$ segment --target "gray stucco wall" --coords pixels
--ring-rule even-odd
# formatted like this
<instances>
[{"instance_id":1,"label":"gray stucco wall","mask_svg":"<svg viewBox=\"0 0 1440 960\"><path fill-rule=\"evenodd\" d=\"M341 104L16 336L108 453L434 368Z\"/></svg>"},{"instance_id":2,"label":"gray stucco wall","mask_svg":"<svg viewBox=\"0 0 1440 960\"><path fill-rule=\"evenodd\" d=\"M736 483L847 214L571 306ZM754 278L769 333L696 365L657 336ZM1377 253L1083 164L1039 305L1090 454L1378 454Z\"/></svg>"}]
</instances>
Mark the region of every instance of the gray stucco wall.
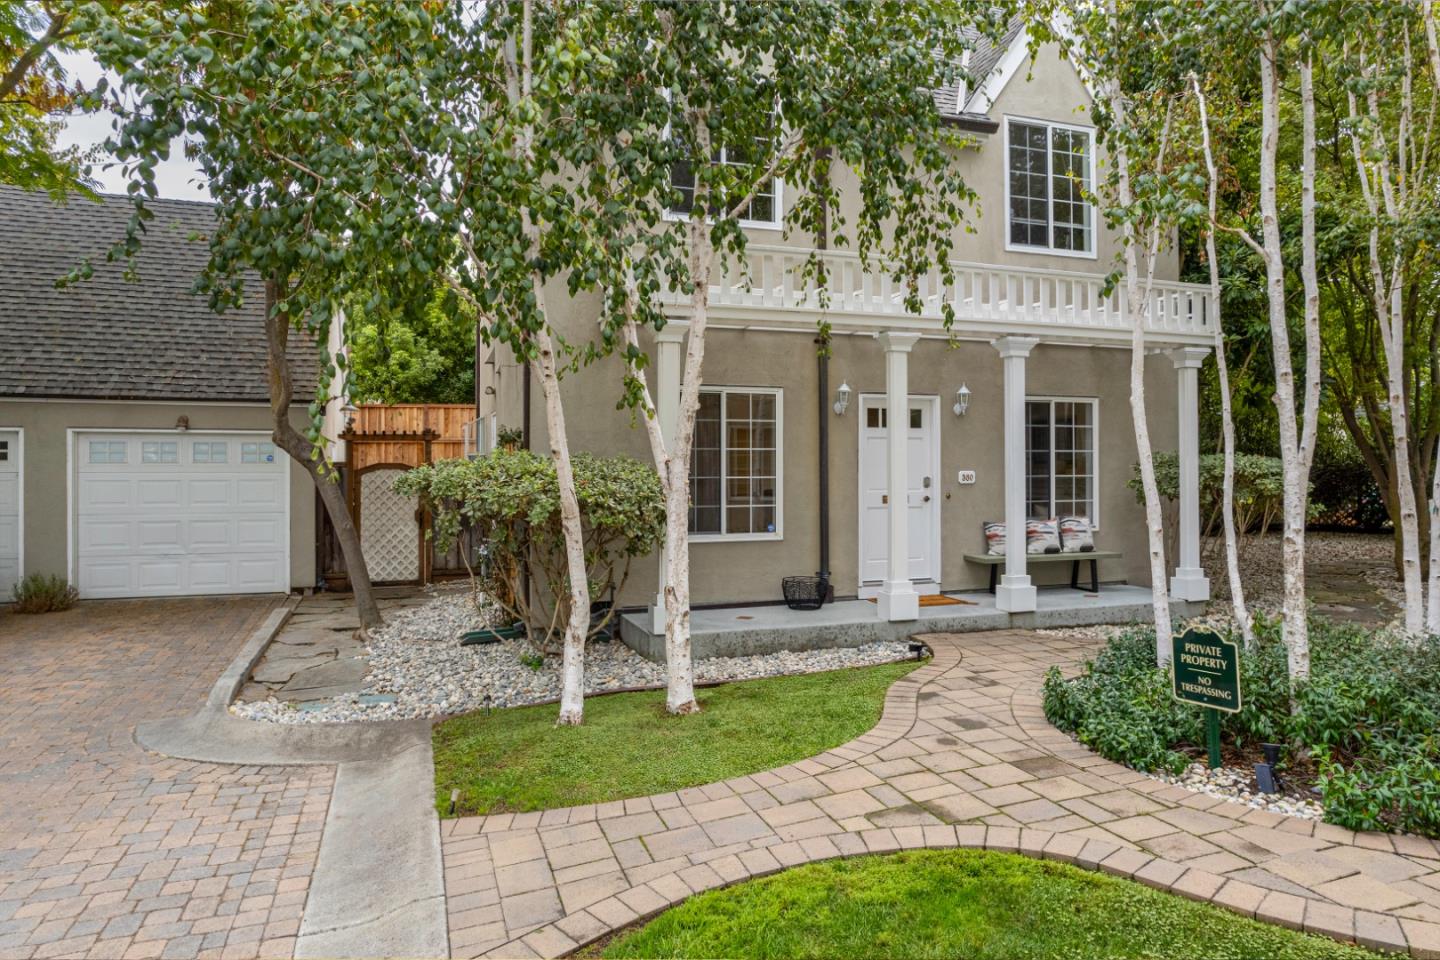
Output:
<instances>
[{"instance_id":1,"label":"gray stucco wall","mask_svg":"<svg viewBox=\"0 0 1440 960\"><path fill-rule=\"evenodd\" d=\"M703 376L706 385L779 387L784 390L783 538L775 541L697 542L692 547L692 588L695 603L778 600L782 575L815 573L818 561L818 377L813 334L710 329ZM1001 359L988 342L926 339L911 354L909 392L940 397L941 467L936 481L941 528L941 587L948 590L984 588L989 572L965 563L962 554L982 551L981 521L1003 518ZM1074 71L1050 45L1016 75L989 112L1003 129L956 158L956 164L979 195L979 208L967 222L955 225L955 257L959 260L1102 275L1113 268L1120 246L1097 212L1095 257L1006 251L1004 119L1011 116L1090 126L1090 97ZM1142 509L1127 485L1136 457L1129 409L1129 346L1067 346L1041 343L1028 362L1028 394L1098 399L1098 547L1125 553L1125 560L1101 563L1101 578L1149 584ZM880 347L870 336L839 336L834 343L825 408L830 427L831 572L838 596L854 595L859 582L858 499L859 394L885 391L884 357ZM646 437L627 412L614 409L621 392L621 366L613 357L566 377L562 391L572 449L651 459ZM1147 357L1147 410L1154 449L1174 449L1177 440L1176 375L1168 356ZM506 347L494 350L481 382L496 389L482 399L482 412L496 411L501 426L520 427L523 372ZM592 338L599 304L594 295L569 300L558 282L548 291L552 321L575 344ZM637 560L621 602L644 605L655 595L656 561ZM532 450L548 451L543 397L537 383L532 385ZM771 230L749 230L751 244L812 246L812 237ZM855 392L850 411L843 419L828 412L834 389L844 380ZM963 380L974 393L969 414L961 419L950 413L955 391ZM1065 582L1069 566L1058 564L1031 568L1036 583ZM855 179L840 169L835 174L847 215L853 213ZM1176 279L1179 260L1170 248L1157 266L1157 279ZM960 486L956 476L960 468L977 470L977 484ZM1104 152L1098 156L1097 176L1104 177Z\"/></svg>"},{"instance_id":2,"label":"gray stucco wall","mask_svg":"<svg viewBox=\"0 0 1440 960\"><path fill-rule=\"evenodd\" d=\"M270 431L270 410L261 405L74 401L19 401L0 397L0 428L21 428L24 432L24 573L73 575L66 570L67 500L66 453L67 429L119 428L124 429L173 429L179 416L188 416L191 431L252 429ZM307 589L315 585L315 489L305 469L292 462L290 466L290 587ZM304 410L299 411L294 421L300 427Z\"/></svg>"}]
</instances>

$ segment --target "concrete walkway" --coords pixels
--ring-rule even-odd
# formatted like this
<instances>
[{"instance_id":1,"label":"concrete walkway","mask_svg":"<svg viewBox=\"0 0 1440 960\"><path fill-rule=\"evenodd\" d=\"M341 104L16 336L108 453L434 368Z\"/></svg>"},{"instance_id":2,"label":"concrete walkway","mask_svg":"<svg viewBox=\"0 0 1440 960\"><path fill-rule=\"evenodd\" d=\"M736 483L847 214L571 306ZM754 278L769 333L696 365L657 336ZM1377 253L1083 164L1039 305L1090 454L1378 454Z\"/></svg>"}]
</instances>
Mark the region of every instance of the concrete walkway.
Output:
<instances>
[{"instance_id":1,"label":"concrete walkway","mask_svg":"<svg viewBox=\"0 0 1440 960\"><path fill-rule=\"evenodd\" d=\"M1426 839L1356 832L1272 814L1160 783L1090 753L1045 722L1038 696L1044 672L1052 663L1073 670L1094 647L1077 641L1009 631L928 637L936 658L889 689L881 723L845 746L786 767L675 793L537 813L456 819L441 824L451 951L454 956L555 956L704 891L814 860L919 847L981 847L1077 863L1286 926L1423 957L1440 957L1440 847Z\"/></svg>"}]
</instances>

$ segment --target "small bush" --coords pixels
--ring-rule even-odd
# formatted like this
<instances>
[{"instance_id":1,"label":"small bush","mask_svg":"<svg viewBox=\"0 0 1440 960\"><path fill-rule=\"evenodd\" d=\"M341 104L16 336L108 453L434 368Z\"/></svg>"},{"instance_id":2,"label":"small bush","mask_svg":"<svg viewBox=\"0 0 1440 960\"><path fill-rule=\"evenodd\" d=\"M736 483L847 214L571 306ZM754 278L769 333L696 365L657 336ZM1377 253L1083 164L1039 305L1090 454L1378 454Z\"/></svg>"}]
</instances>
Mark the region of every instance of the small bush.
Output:
<instances>
[{"instance_id":1,"label":"small bush","mask_svg":"<svg viewBox=\"0 0 1440 960\"><path fill-rule=\"evenodd\" d=\"M78 599L78 592L65 578L55 575L30 574L14 587L15 612L26 614L39 614L66 610L72 607Z\"/></svg>"},{"instance_id":2,"label":"small bush","mask_svg":"<svg viewBox=\"0 0 1440 960\"><path fill-rule=\"evenodd\" d=\"M1222 716L1222 739L1234 749L1248 751L1261 742L1289 743L1297 754L1291 759L1311 761L1329 821L1351 829L1397 830L1440 837L1440 637L1416 642L1375 635L1358 627L1317 620L1311 624L1311 679L1297 691L1295 713L1290 712L1285 652L1277 622L1258 622L1256 644L1240 653L1244 709ZM1052 668L1045 681L1043 703L1047 718L1105 757L1139 769L1177 772L1199 754L1204 738L1203 711L1173 701L1169 671L1154 666L1154 630L1136 627L1113 638L1075 680L1066 681Z\"/></svg>"}]
</instances>

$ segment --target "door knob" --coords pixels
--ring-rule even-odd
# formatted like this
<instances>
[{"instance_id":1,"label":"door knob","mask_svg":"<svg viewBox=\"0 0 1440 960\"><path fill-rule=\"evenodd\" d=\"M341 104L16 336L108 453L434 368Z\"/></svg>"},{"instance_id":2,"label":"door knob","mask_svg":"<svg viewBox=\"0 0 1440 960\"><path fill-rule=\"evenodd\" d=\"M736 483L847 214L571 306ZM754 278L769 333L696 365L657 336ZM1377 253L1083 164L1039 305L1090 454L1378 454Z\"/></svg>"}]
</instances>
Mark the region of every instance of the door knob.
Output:
<instances>
[{"instance_id":1,"label":"door knob","mask_svg":"<svg viewBox=\"0 0 1440 960\"><path fill-rule=\"evenodd\" d=\"M923 497L923 502L930 502L931 498L928 494Z\"/></svg>"}]
</instances>

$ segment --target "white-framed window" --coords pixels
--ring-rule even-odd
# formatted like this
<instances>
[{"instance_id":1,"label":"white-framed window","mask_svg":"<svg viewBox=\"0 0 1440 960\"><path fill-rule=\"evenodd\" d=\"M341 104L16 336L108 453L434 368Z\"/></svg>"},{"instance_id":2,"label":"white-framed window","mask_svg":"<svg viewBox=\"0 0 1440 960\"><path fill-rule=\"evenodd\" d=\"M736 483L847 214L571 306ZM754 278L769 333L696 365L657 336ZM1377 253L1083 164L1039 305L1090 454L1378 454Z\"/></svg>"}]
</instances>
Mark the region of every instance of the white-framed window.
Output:
<instances>
[{"instance_id":1,"label":"white-framed window","mask_svg":"<svg viewBox=\"0 0 1440 960\"><path fill-rule=\"evenodd\" d=\"M123 464L127 462L127 445L125 441L117 440L91 440L88 444L88 452L89 462L93 464Z\"/></svg>"},{"instance_id":2,"label":"white-framed window","mask_svg":"<svg viewBox=\"0 0 1440 960\"><path fill-rule=\"evenodd\" d=\"M9 462L9 440L0 440L0 462Z\"/></svg>"},{"instance_id":3,"label":"white-framed window","mask_svg":"<svg viewBox=\"0 0 1440 960\"><path fill-rule=\"evenodd\" d=\"M227 442L217 441L204 442L198 441L193 444L192 451L192 463L226 463L228 458Z\"/></svg>"},{"instance_id":4,"label":"white-framed window","mask_svg":"<svg viewBox=\"0 0 1440 960\"><path fill-rule=\"evenodd\" d=\"M1097 459L1098 402L1093 399L1058 398L1029 398L1026 403L1026 507L1028 519L1045 519L1073 516L1088 517L1093 525L1098 525L1096 493Z\"/></svg>"},{"instance_id":5,"label":"white-framed window","mask_svg":"<svg viewBox=\"0 0 1440 960\"><path fill-rule=\"evenodd\" d=\"M142 463L151 464L173 464L178 462L178 441L143 441L142 446Z\"/></svg>"},{"instance_id":6,"label":"white-framed window","mask_svg":"<svg viewBox=\"0 0 1440 960\"><path fill-rule=\"evenodd\" d=\"M778 388L703 388L696 420L690 472L690 531L693 538L778 539L782 536L781 490L783 481L782 442L783 392Z\"/></svg>"},{"instance_id":7,"label":"white-framed window","mask_svg":"<svg viewBox=\"0 0 1440 960\"><path fill-rule=\"evenodd\" d=\"M275 448L272 442L241 442L241 463L272 463L275 459Z\"/></svg>"},{"instance_id":8,"label":"white-framed window","mask_svg":"<svg viewBox=\"0 0 1440 960\"><path fill-rule=\"evenodd\" d=\"M1095 218L1093 205L1086 198L1094 183L1094 132L1088 128L1028 119L1006 118L1005 132L1007 174L1006 185L1006 250L1044 252L1068 256L1095 257Z\"/></svg>"},{"instance_id":9,"label":"white-framed window","mask_svg":"<svg viewBox=\"0 0 1440 960\"><path fill-rule=\"evenodd\" d=\"M779 228L781 224L782 196L782 182L774 177L761 185L740 218L742 226L766 228ZM673 165L671 171L672 185L681 195L681 201L669 210L670 216L678 218L688 217L693 211L695 180L692 164L688 161L682 161ZM744 151L721 146L712 156L713 163L741 166L749 165L750 161L744 156Z\"/></svg>"}]
</instances>

